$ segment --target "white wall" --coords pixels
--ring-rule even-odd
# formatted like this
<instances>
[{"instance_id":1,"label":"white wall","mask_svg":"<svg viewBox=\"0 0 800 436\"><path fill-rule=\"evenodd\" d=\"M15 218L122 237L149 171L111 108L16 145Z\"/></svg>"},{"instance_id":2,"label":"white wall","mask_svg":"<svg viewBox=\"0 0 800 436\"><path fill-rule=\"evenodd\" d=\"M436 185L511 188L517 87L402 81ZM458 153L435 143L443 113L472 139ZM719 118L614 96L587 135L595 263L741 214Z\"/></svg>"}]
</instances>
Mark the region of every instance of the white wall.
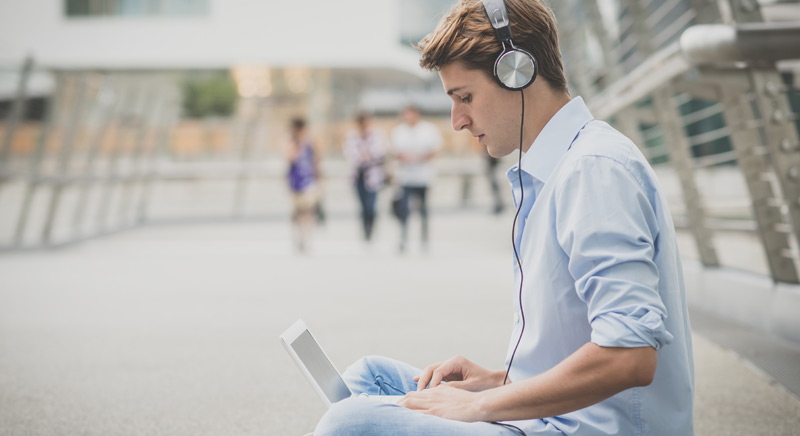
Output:
<instances>
[{"instance_id":1,"label":"white wall","mask_svg":"<svg viewBox=\"0 0 800 436\"><path fill-rule=\"evenodd\" d=\"M257 0L210 0L211 13L204 17L161 17L67 18L62 14L63 0L2 0L0 4L0 63L18 63L27 54L32 54L40 64L59 67L158 68L182 68L227 67L240 64L331 66L336 67L388 67L411 71L417 71L418 55L411 49L402 47L399 42L398 0L315 0L293 1Z\"/></svg>"}]
</instances>

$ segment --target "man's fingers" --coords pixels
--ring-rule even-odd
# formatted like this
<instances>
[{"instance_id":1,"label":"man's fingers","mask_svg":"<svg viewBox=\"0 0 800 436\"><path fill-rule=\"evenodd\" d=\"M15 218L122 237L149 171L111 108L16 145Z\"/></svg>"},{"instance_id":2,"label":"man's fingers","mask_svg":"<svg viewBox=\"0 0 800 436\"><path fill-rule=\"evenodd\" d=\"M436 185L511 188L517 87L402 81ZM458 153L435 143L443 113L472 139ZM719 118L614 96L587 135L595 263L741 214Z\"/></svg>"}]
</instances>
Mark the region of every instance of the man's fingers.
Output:
<instances>
[{"instance_id":1,"label":"man's fingers","mask_svg":"<svg viewBox=\"0 0 800 436\"><path fill-rule=\"evenodd\" d=\"M408 392L397 404L409 409L423 411L429 407L429 403L430 401L425 393L420 394L415 392Z\"/></svg>"},{"instance_id":2,"label":"man's fingers","mask_svg":"<svg viewBox=\"0 0 800 436\"><path fill-rule=\"evenodd\" d=\"M424 390L428 385L431 379L434 370L440 366L442 362L439 362L426 366L421 375L415 378L418 384L417 387L417 391Z\"/></svg>"},{"instance_id":3,"label":"man's fingers","mask_svg":"<svg viewBox=\"0 0 800 436\"><path fill-rule=\"evenodd\" d=\"M430 387L433 388L439 386L443 381L460 380L460 368L452 359L443 363L437 368L433 372L430 382ZM458 375L453 376L455 372Z\"/></svg>"},{"instance_id":4,"label":"man's fingers","mask_svg":"<svg viewBox=\"0 0 800 436\"><path fill-rule=\"evenodd\" d=\"M433 388L439 386L444 381L460 380L463 379L463 358L457 356L449 360L429 365L423 370L422 374L414 379L417 383L417 391L422 391L428 387Z\"/></svg>"},{"instance_id":5,"label":"man's fingers","mask_svg":"<svg viewBox=\"0 0 800 436\"><path fill-rule=\"evenodd\" d=\"M433 370L429 371L426 368L420 376L416 377L417 385L417 391L420 391L426 388L430 379Z\"/></svg>"},{"instance_id":6,"label":"man's fingers","mask_svg":"<svg viewBox=\"0 0 800 436\"><path fill-rule=\"evenodd\" d=\"M464 389L465 384L467 384L467 382L461 381L451 381L447 383L446 386L453 388Z\"/></svg>"},{"instance_id":7,"label":"man's fingers","mask_svg":"<svg viewBox=\"0 0 800 436\"><path fill-rule=\"evenodd\" d=\"M433 373L432 377L430 381L430 388L434 388L440 385L445 375L443 371L442 367L441 367L436 370Z\"/></svg>"}]
</instances>

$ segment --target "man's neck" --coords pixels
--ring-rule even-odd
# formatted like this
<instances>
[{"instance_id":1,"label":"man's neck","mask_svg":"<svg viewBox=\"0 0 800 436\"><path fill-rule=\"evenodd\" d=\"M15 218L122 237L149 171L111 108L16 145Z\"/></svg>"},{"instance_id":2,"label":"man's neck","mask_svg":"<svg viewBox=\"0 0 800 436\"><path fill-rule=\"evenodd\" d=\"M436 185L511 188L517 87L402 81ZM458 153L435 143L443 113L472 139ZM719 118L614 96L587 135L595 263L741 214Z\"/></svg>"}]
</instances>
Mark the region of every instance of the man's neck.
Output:
<instances>
[{"instance_id":1,"label":"man's neck","mask_svg":"<svg viewBox=\"0 0 800 436\"><path fill-rule=\"evenodd\" d=\"M571 97L566 93L552 91L547 84L542 83L537 87L530 86L530 93L526 88L525 97L525 119L523 143L523 151L527 152L533 143L547 124L565 105L571 101Z\"/></svg>"}]
</instances>

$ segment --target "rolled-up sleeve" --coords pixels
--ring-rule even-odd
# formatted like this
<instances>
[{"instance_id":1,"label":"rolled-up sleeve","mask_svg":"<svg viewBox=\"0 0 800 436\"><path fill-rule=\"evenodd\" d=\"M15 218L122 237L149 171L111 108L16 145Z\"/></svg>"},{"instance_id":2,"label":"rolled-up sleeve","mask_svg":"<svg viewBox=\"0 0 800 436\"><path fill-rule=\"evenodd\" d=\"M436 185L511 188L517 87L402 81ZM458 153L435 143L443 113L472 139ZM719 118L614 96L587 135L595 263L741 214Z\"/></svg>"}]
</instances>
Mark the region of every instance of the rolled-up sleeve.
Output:
<instances>
[{"instance_id":1,"label":"rolled-up sleeve","mask_svg":"<svg viewBox=\"0 0 800 436\"><path fill-rule=\"evenodd\" d=\"M672 342L672 336L665 326L666 310L658 290L659 272L654 261L654 244L659 234L657 220L650 197L650 190L623 163L607 157L585 156L576 160L573 167L560 182L555 195L556 229L559 244L568 257L568 269L575 281L575 289L580 299L587 304L592 343L606 347L641 347L650 346L657 349Z\"/></svg>"}]
</instances>

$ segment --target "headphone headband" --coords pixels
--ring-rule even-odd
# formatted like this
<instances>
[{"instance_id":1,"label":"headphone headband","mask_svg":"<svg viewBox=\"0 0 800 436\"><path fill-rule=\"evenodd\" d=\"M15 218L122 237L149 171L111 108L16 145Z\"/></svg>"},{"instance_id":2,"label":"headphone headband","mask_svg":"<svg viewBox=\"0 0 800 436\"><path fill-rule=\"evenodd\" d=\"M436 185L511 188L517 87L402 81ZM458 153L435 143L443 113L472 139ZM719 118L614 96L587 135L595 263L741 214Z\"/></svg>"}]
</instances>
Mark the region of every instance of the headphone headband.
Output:
<instances>
[{"instance_id":1,"label":"headphone headband","mask_svg":"<svg viewBox=\"0 0 800 436\"><path fill-rule=\"evenodd\" d=\"M513 44L513 39L508 15L504 0L482 0L482 4L498 40L502 44L503 50L496 60L494 67L494 77L501 86L510 90L522 90L531 84L535 80L538 68L535 58L525 50L519 49Z\"/></svg>"},{"instance_id":2,"label":"headphone headband","mask_svg":"<svg viewBox=\"0 0 800 436\"><path fill-rule=\"evenodd\" d=\"M507 11L503 0L483 0L483 5L489 19L490 23L494 29L497 37L503 44L512 40L512 36Z\"/></svg>"}]
</instances>

